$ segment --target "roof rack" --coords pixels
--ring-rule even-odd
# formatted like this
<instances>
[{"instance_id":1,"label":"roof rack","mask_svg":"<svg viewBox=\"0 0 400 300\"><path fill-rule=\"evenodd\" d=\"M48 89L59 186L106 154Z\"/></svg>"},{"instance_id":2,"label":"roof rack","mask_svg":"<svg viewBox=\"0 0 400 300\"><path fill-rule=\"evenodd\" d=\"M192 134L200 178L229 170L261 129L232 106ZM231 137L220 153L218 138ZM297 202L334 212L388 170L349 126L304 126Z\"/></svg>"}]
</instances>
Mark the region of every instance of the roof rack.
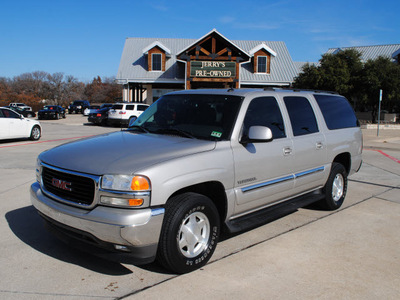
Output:
<instances>
[{"instance_id":1,"label":"roof rack","mask_svg":"<svg viewBox=\"0 0 400 300\"><path fill-rule=\"evenodd\" d=\"M273 91L278 90L286 90L296 92L307 92L322 93L335 94L339 94L338 92L332 91L321 90L313 89L303 89L299 88L283 87L266 87L265 86L264 91L273 90Z\"/></svg>"}]
</instances>

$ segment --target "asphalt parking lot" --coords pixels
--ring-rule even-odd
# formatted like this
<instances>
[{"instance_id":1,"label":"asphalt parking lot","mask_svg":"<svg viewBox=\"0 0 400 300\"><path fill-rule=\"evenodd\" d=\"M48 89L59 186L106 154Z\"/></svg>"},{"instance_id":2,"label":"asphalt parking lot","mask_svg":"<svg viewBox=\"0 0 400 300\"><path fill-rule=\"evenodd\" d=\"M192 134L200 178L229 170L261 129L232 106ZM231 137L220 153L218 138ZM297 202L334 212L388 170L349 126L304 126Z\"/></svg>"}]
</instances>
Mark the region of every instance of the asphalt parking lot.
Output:
<instances>
[{"instance_id":1,"label":"asphalt parking lot","mask_svg":"<svg viewBox=\"0 0 400 300\"><path fill-rule=\"evenodd\" d=\"M348 191L344 205L339 211L327 212L310 207L297 210L291 214L265 225L238 235L225 237L219 244L211 261L203 268L189 274L179 276L169 273L155 263L143 266L128 265L97 258L68 247L48 233L43 226L42 221L30 203L29 188L35 177L35 163L37 155L45 150L67 142L90 136L119 130L118 128L100 127L87 124L87 118L80 115L67 115L67 119L42 121L43 133L41 141L17 140L0 142L0 234L2 238L0 264L0 299L237 299L398 299L400 294L400 161L400 130L381 130L378 138L375 130L363 130L364 138L363 165L360 172L350 177Z\"/></svg>"}]
</instances>

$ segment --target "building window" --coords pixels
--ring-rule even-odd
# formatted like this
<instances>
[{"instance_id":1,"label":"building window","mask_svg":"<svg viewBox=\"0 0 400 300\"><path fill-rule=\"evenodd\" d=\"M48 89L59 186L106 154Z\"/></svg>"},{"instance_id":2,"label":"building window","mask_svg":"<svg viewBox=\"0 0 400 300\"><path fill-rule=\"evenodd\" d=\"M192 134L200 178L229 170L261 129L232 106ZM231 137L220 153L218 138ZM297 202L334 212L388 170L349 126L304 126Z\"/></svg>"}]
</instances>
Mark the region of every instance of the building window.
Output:
<instances>
[{"instance_id":1,"label":"building window","mask_svg":"<svg viewBox=\"0 0 400 300\"><path fill-rule=\"evenodd\" d=\"M267 73L267 56L258 56L257 59L257 72L260 73Z\"/></svg>"},{"instance_id":2,"label":"building window","mask_svg":"<svg viewBox=\"0 0 400 300\"><path fill-rule=\"evenodd\" d=\"M152 71L162 71L162 54L156 53L154 54L152 54Z\"/></svg>"}]
</instances>

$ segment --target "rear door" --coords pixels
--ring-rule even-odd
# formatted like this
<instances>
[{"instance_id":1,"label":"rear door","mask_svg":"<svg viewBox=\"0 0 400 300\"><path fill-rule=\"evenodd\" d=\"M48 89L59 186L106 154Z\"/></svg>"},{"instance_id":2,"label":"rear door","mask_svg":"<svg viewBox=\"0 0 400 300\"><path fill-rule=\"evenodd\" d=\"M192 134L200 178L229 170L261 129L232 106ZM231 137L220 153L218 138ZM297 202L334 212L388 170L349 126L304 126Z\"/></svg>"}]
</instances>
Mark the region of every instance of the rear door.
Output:
<instances>
[{"instance_id":1,"label":"rear door","mask_svg":"<svg viewBox=\"0 0 400 300\"><path fill-rule=\"evenodd\" d=\"M326 163L327 159L327 148L325 135L320 131L314 111L310 101L306 97L296 96L285 96L283 98L290 120L293 145L292 153L294 158L293 163L293 172L295 179L295 186L294 193L300 193L320 186L324 184L325 176L327 169Z\"/></svg>"},{"instance_id":2,"label":"rear door","mask_svg":"<svg viewBox=\"0 0 400 300\"><path fill-rule=\"evenodd\" d=\"M0 110L0 139L5 139L9 137L10 133L9 134L10 126L10 120L7 118L6 117L4 113L5 110L1 109Z\"/></svg>"}]
</instances>

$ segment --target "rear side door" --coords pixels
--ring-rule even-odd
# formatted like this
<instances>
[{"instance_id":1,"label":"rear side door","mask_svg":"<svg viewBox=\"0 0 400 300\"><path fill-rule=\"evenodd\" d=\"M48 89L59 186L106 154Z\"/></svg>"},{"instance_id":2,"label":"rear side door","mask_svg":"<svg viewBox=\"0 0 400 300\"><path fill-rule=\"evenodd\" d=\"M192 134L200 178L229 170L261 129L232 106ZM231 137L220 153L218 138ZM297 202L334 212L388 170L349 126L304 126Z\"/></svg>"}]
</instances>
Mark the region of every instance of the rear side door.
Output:
<instances>
[{"instance_id":1,"label":"rear side door","mask_svg":"<svg viewBox=\"0 0 400 300\"><path fill-rule=\"evenodd\" d=\"M253 143L241 144L232 142L235 170L235 191L236 199L235 214L237 215L249 210L258 208L283 199L292 193L294 182L292 172L293 157L290 152L293 147L291 138L287 136L286 129L279 104L275 97L259 97L252 100L249 105L243 123L242 136L247 134L250 126L262 126L269 127L273 134L273 140L269 142Z\"/></svg>"},{"instance_id":2,"label":"rear side door","mask_svg":"<svg viewBox=\"0 0 400 300\"><path fill-rule=\"evenodd\" d=\"M293 174L295 178L294 194L298 194L323 185L325 180L325 174L328 168L326 164L327 158L327 148L325 135L321 131L318 125L317 119L310 101L306 97L298 96L285 96L283 98L290 120L293 145L291 151L294 158L293 163Z\"/></svg>"},{"instance_id":3,"label":"rear side door","mask_svg":"<svg viewBox=\"0 0 400 300\"><path fill-rule=\"evenodd\" d=\"M10 120L7 118L3 112L6 110L0 109L0 139L5 139L9 137L10 133L9 134L10 126Z\"/></svg>"}]
</instances>

